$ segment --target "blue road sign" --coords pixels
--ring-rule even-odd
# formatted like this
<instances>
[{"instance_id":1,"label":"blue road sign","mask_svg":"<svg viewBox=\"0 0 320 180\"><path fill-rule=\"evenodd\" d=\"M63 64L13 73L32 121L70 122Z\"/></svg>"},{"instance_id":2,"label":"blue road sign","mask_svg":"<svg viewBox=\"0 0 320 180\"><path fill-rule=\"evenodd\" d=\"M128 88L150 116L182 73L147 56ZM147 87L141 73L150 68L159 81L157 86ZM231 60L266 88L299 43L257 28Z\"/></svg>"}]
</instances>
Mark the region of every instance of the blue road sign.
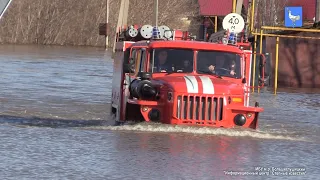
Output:
<instances>
[{"instance_id":1,"label":"blue road sign","mask_svg":"<svg viewBox=\"0 0 320 180\"><path fill-rule=\"evenodd\" d=\"M302 27L303 23L302 11L302 7L285 7L285 27Z\"/></svg>"}]
</instances>

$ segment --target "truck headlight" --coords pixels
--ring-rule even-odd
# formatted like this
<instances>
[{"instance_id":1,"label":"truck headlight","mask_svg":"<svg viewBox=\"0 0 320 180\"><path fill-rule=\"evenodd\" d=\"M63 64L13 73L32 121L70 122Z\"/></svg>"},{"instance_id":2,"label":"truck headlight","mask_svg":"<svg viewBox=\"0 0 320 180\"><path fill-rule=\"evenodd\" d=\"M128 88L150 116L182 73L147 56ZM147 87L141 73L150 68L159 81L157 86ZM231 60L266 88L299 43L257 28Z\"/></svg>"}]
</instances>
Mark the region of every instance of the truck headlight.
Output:
<instances>
[{"instance_id":1,"label":"truck headlight","mask_svg":"<svg viewBox=\"0 0 320 180\"><path fill-rule=\"evenodd\" d=\"M160 120L160 111L157 109L153 109L149 112L148 116L151 121L156 121L156 122Z\"/></svg>"},{"instance_id":2,"label":"truck headlight","mask_svg":"<svg viewBox=\"0 0 320 180\"><path fill-rule=\"evenodd\" d=\"M234 118L234 123L239 126L243 126L246 122L246 117L242 114L237 114Z\"/></svg>"}]
</instances>

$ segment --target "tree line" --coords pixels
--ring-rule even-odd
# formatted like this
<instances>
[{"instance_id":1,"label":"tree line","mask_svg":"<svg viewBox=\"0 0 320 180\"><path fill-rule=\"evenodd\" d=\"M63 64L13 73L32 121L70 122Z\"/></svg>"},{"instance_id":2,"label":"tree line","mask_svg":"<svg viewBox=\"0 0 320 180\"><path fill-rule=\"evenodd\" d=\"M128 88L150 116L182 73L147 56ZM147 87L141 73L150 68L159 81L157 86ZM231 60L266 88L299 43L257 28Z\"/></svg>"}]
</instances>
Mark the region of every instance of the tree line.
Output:
<instances>
[{"instance_id":1,"label":"tree line","mask_svg":"<svg viewBox=\"0 0 320 180\"><path fill-rule=\"evenodd\" d=\"M42 44L46 45L50 44L61 45L75 45L98 46L104 46L105 42L104 36L99 36L99 24L106 22L106 0L27 0L14 0L0 21L0 43L29 44ZM195 16L198 12L196 0L187 0L182 5L180 0L161 0L159 7L159 24L165 24L172 28L189 28L188 24L184 23L181 18L189 16ZM153 10L153 2L149 0L130 0L128 24L152 24ZM109 19L110 27L110 39L112 42L118 17L120 4L120 0L110 0L110 15Z\"/></svg>"},{"instance_id":2,"label":"tree line","mask_svg":"<svg viewBox=\"0 0 320 180\"><path fill-rule=\"evenodd\" d=\"M104 36L99 36L99 24L106 22L106 0L13 0L10 6L0 21L0 43L30 44L73 45L98 46L104 46L105 42ZM172 28L176 28L193 32L196 36L201 22L199 15L198 0L161 0L159 3L159 25L166 25ZM152 24L153 16L153 1L147 0L130 0L128 24ZM278 4L276 0L271 0L273 2L271 7L265 6L271 1L263 0L257 0L257 24L259 25L279 21L279 17L276 12L280 9L282 5ZM120 4L120 0L110 0L110 15L109 19L110 27L110 42L113 42L119 11ZM261 9L266 8L265 14L271 16L267 20L272 22L265 22L266 18L261 18Z\"/></svg>"}]
</instances>

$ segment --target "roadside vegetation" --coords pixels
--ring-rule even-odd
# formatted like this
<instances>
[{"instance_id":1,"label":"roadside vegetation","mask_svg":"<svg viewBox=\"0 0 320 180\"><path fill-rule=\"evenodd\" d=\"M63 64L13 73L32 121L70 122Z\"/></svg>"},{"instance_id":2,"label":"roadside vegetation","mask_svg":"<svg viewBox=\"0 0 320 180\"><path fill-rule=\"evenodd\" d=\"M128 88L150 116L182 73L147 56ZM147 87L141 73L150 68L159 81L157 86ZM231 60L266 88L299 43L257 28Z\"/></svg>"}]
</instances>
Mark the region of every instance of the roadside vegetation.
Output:
<instances>
[{"instance_id":1,"label":"roadside vegetation","mask_svg":"<svg viewBox=\"0 0 320 180\"><path fill-rule=\"evenodd\" d=\"M0 21L0 43L31 44L41 44L72 45L104 46L105 42L104 36L99 36L99 24L106 22L106 0L31 0L27 1L23 0L14 0ZM189 16L196 16L198 12L197 4L197 0L184 0L189 3L181 4L181 0L161 0L159 11L159 24L165 24L172 28L189 28L188 24L181 19ZM146 0L130 0L128 24L152 24L153 13L153 2ZM118 17L120 4L120 0L110 0L110 16L109 18L111 34L110 45L112 42ZM192 26L197 27L194 23Z\"/></svg>"},{"instance_id":2,"label":"roadside vegetation","mask_svg":"<svg viewBox=\"0 0 320 180\"><path fill-rule=\"evenodd\" d=\"M105 42L104 36L99 36L99 24L106 22L106 0L13 0L9 8L0 21L0 43L33 44L77 45L96 46L104 46ZM161 0L159 3L159 25L166 25L172 28L177 29L188 30L195 35L198 34L200 23L198 0ZM128 24L152 24L153 16L153 1L149 0L130 0ZM267 0L256 0L258 11L256 11L258 17L256 25L269 24L282 18L273 13L284 7L275 0L268 0L274 2L273 6L267 7ZM119 12L120 0L110 0L110 15L109 19L110 27L110 44L112 44ZM262 11L269 15L269 18L262 18Z\"/></svg>"}]
</instances>

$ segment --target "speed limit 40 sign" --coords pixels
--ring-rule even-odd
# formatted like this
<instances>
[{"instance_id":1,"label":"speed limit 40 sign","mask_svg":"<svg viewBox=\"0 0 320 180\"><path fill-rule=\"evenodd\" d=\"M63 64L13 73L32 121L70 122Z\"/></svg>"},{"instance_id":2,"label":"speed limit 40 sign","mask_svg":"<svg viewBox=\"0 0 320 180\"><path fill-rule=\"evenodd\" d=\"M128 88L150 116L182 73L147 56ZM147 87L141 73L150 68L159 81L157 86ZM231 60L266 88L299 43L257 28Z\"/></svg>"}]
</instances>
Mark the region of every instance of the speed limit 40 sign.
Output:
<instances>
[{"instance_id":1,"label":"speed limit 40 sign","mask_svg":"<svg viewBox=\"0 0 320 180\"><path fill-rule=\"evenodd\" d=\"M243 31L245 24L244 20L241 15L240 15L236 13L229 13L223 20L223 24L222 22L223 28L223 29L228 30L230 31L228 32L239 33Z\"/></svg>"}]
</instances>

